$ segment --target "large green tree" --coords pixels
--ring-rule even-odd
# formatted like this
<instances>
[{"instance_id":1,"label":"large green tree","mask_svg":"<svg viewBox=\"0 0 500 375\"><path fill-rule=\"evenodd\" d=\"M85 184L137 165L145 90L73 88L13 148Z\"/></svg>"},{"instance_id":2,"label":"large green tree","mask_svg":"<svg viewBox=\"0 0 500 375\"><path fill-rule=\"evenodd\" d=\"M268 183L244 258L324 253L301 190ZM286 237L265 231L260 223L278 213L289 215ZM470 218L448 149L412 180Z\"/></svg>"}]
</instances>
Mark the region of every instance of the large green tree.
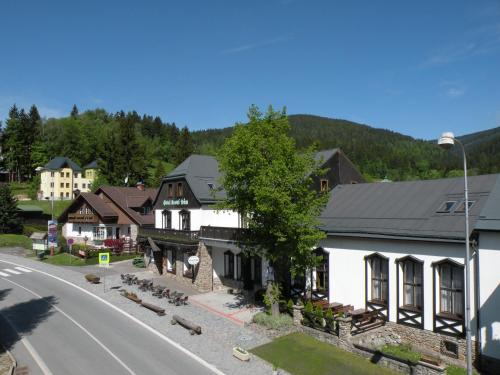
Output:
<instances>
[{"instance_id":1,"label":"large green tree","mask_svg":"<svg viewBox=\"0 0 500 375\"><path fill-rule=\"evenodd\" d=\"M315 265L318 260L313 251L324 236L323 232L319 230L318 217L327 201L327 195L315 192L312 188L312 175L322 173L315 159L313 149L308 149L304 152L298 152L294 141L289 135L290 128L285 110L278 112L270 107L264 115L253 105L248 112L249 123L236 125L233 134L225 142L218 155L222 176L222 185L228 197L220 206L238 211L246 219L247 227L241 243L246 251L263 256L271 262L275 272L275 279L287 294L289 290L290 274L304 274L306 269Z\"/></svg>"},{"instance_id":2,"label":"large green tree","mask_svg":"<svg viewBox=\"0 0 500 375\"><path fill-rule=\"evenodd\" d=\"M0 234L13 233L18 233L22 231L22 227L20 218L18 217L17 206L17 200L12 196L9 184L0 184Z\"/></svg>"}]
</instances>

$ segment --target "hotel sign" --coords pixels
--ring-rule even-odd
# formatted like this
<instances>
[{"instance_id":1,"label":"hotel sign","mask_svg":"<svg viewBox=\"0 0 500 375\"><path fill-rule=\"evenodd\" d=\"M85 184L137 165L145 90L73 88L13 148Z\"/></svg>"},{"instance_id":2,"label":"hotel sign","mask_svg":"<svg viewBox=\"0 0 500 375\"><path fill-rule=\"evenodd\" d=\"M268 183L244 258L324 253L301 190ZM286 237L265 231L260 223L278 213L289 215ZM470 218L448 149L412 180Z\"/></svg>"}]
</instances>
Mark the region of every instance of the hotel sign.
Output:
<instances>
[{"instance_id":1,"label":"hotel sign","mask_svg":"<svg viewBox=\"0 0 500 375\"><path fill-rule=\"evenodd\" d=\"M167 199L169 200L164 200L163 203L164 206L186 206L189 204L188 200L184 199Z\"/></svg>"},{"instance_id":2,"label":"hotel sign","mask_svg":"<svg viewBox=\"0 0 500 375\"><path fill-rule=\"evenodd\" d=\"M68 214L68 222L77 223L96 223L99 221L97 216L93 214L85 214L71 213L73 214Z\"/></svg>"}]
</instances>

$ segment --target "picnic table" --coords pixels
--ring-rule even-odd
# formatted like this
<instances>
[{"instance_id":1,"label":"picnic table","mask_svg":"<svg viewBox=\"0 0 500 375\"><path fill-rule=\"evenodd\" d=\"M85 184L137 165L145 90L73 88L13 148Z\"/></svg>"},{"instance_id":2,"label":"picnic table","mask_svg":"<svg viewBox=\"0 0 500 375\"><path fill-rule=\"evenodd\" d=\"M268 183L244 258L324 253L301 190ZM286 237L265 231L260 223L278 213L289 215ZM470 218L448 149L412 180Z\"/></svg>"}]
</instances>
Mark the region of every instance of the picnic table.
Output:
<instances>
[{"instance_id":1,"label":"picnic table","mask_svg":"<svg viewBox=\"0 0 500 375\"><path fill-rule=\"evenodd\" d=\"M353 310L350 314L352 318L352 327L355 328L357 332L365 331L385 324L384 320L378 318L378 313L374 310L368 310L364 308Z\"/></svg>"}]
</instances>

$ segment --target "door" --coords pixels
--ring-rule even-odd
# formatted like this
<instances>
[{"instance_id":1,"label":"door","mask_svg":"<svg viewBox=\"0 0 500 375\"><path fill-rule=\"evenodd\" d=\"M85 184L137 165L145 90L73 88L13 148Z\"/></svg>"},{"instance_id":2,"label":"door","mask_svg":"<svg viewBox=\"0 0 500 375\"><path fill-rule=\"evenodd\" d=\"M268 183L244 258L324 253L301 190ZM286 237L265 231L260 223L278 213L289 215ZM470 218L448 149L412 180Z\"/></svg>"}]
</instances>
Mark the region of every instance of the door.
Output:
<instances>
[{"instance_id":1,"label":"door","mask_svg":"<svg viewBox=\"0 0 500 375\"><path fill-rule=\"evenodd\" d=\"M115 232L116 235L115 236L116 239L119 239L120 237L120 228L118 227L116 227Z\"/></svg>"}]
</instances>

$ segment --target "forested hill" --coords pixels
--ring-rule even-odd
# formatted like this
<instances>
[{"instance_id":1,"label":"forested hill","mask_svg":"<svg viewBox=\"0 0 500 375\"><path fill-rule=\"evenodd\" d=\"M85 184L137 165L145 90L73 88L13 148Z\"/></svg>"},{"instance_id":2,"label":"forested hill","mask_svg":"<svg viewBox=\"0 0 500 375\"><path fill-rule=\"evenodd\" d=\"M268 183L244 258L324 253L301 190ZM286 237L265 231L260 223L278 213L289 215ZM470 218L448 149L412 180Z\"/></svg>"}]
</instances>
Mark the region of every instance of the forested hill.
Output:
<instances>
[{"instance_id":1,"label":"forested hill","mask_svg":"<svg viewBox=\"0 0 500 375\"><path fill-rule=\"evenodd\" d=\"M318 116L297 114L288 116L291 126L291 135L301 149L314 144L320 149L340 147L365 175L368 179L380 179L386 177L393 180L424 179L461 175L461 161L457 152L446 152L439 149L434 142L419 140L393 131L375 128L346 120L332 119ZM470 162L471 174L494 173L500 171L500 128L485 131L460 137L466 145ZM193 140L199 152L214 153L232 131L230 127L222 129L214 129L192 132Z\"/></svg>"}]
</instances>

